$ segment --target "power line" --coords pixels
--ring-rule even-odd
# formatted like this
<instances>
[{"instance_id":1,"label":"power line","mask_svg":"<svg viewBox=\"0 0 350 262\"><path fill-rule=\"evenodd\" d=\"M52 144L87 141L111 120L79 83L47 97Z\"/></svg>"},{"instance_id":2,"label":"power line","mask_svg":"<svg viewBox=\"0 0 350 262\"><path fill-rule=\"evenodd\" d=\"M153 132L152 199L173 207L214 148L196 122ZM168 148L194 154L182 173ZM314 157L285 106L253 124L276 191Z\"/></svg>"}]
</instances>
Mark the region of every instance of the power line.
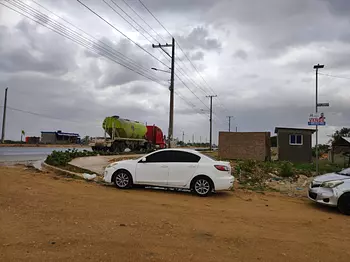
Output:
<instances>
[{"instance_id":1,"label":"power line","mask_svg":"<svg viewBox=\"0 0 350 262\"><path fill-rule=\"evenodd\" d=\"M51 19L46 15L39 11L31 7L20 1L13 0L16 2L14 3L9 3L23 11L23 12L17 10L3 3L0 3L1 4L17 13L18 13L31 20L66 38L78 44L95 53L103 56L127 68L132 71L160 84L163 84L156 80L148 77L141 73L136 71L129 67L119 62L112 58L113 54L112 51L116 57L115 53L123 55L117 51L113 50L111 51L106 47L102 45L110 46L95 38L84 31L63 18L57 15L42 5L33 0L33 2L52 14L61 19L75 28L87 35L97 40L101 44L97 44L97 43L85 37L73 30L58 22L56 22ZM193 108L194 104L185 99L185 98L177 93L175 94ZM193 91L185 84L181 78L177 74L177 76L186 87L193 93ZM125 56L123 57L128 60L132 63L136 64L137 63ZM87 43L90 43L94 46L88 46ZM34 19L28 15L32 16L36 19ZM147 69L141 68L145 71ZM198 99L202 102L199 98L195 95ZM67 34L68 31L71 35ZM38 115L38 113L32 113ZM194 110L198 113L196 109ZM42 116L44 114L39 114ZM47 117L54 118L49 116Z\"/></svg>"},{"instance_id":2,"label":"power line","mask_svg":"<svg viewBox=\"0 0 350 262\"><path fill-rule=\"evenodd\" d=\"M139 14L124 0L122 0L133 12L134 13L150 28L158 37L162 39L162 41L166 42L166 40L153 29ZM159 41L155 41L158 42L159 44Z\"/></svg>"},{"instance_id":3,"label":"power line","mask_svg":"<svg viewBox=\"0 0 350 262\"><path fill-rule=\"evenodd\" d=\"M141 0L138 1L141 3L141 4L148 12L161 26L172 38L173 36L165 27L157 18L147 7ZM213 93L215 93L210 87L201 75L190 59L188 57L181 47L177 40L176 42L177 44L177 45L188 60L197 72L201 77L205 83L206 83Z\"/></svg>"},{"instance_id":4,"label":"power line","mask_svg":"<svg viewBox=\"0 0 350 262\"><path fill-rule=\"evenodd\" d=\"M42 117L47 118L53 119L54 120L58 120L70 122L74 123L78 123L80 122L74 121L73 121L66 119L59 118L52 116L51 116L44 114L33 112L25 110L15 108L8 106L7 107L7 108L13 111L16 111L29 114ZM5 107L1 105L0 105L0 107Z\"/></svg>"},{"instance_id":5,"label":"power line","mask_svg":"<svg viewBox=\"0 0 350 262\"><path fill-rule=\"evenodd\" d=\"M110 1L116 6L128 17L137 25L148 35L155 41L159 43L157 39L156 39L146 30L137 22L126 12L113 0ZM130 24L132 24L127 21L127 20L123 18L126 21ZM103 0L106 4L107 4L105 0ZM134 26L135 30L137 30L139 32L135 27ZM114 10L114 9L110 6L113 10ZM120 15L119 12L118 14ZM141 31L140 33L142 34Z\"/></svg>"},{"instance_id":6,"label":"power line","mask_svg":"<svg viewBox=\"0 0 350 262\"><path fill-rule=\"evenodd\" d=\"M139 33L151 44L153 44L152 41L151 41L138 29L129 21L124 17L115 9L108 3L104 0L102 0L105 4L109 6L109 8L110 8L117 14L125 21L130 25ZM152 36L141 26L131 17L116 3L112 0L111 0L115 6L116 6L124 13L133 21L144 31L152 38L157 42L157 39L156 39ZM158 51L169 61L169 59L168 57L164 55L164 53L159 50Z\"/></svg>"},{"instance_id":7,"label":"power line","mask_svg":"<svg viewBox=\"0 0 350 262\"><path fill-rule=\"evenodd\" d=\"M58 18L64 21L78 30L82 32L86 35L92 38L98 42L101 43L101 46L104 45L110 48L111 50L112 51L118 55L122 56L123 58L130 61L130 63L134 64L139 67L146 71L149 71L149 68L145 68L137 64L136 62L122 54L122 53L115 50L114 49L114 48L100 40L89 34L85 31L78 27L73 24L60 16L59 16L42 5L38 3L34 0L30 0L33 2L44 9ZM102 48L107 49L109 48L102 47ZM90 39L89 41L91 41ZM98 46L100 46L99 44Z\"/></svg>"},{"instance_id":8,"label":"power line","mask_svg":"<svg viewBox=\"0 0 350 262\"><path fill-rule=\"evenodd\" d=\"M51 120L55 120L60 121L72 123L79 125L83 125L84 126L89 125L89 123L82 123L77 121L67 120L69 119L60 118L44 114L39 113L26 110L24 110L7 106L7 110L8 108L9 110L19 112L36 116L49 119ZM1 105L0 104L0 108L5 106ZM100 127L100 125L96 125L96 127Z\"/></svg>"},{"instance_id":9,"label":"power line","mask_svg":"<svg viewBox=\"0 0 350 262\"><path fill-rule=\"evenodd\" d=\"M330 77L342 79L346 79L350 80L350 77L346 77L333 75L329 74L321 73L317 73L320 75L322 75Z\"/></svg>"},{"instance_id":10,"label":"power line","mask_svg":"<svg viewBox=\"0 0 350 262\"><path fill-rule=\"evenodd\" d=\"M211 88L207 82L198 70L193 63L189 58L186 53L185 53L181 47L177 40L176 42L177 46L178 46L187 59L200 77L201 77L204 82L208 87L211 93L215 94L215 91ZM157 18L147 7L141 0L138 1L141 3L141 4L147 11L161 26L172 38L173 36L165 27ZM227 110L220 100L218 97L218 99L222 107L227 111ZM182 61L180 58L179 60L182 62Z\"/></svg>"},{"instance_id":11,"label":"power line","mask_svg":"<svg viewBox=\"0 0 350 262\"><path fill-rule=\"evenodd\" d=\"M138 1L141 3L141 4L148 12L161 26L172 38L173 36L164 26L157 18L147 7L141 0ZM195 69L199 75L199 73L198 71L192 62L188 57L181 47L179 43L178 42L177 40L176 42L177 46L178 46L187 59L189 60L191 64ZM183 61L179 58L179 59L181 62ZM213 93L216 93L213 91L212 89Z\"/></svg>"},{"instance_id":12,"label":"power line","mask_svg":"<svg viewBox=\"0 0 350 262\"><path fill-rule=\"evenodd\" d=\"M100 15L95 11L93 10L85 4L83 3L79 0L76 1L78 2L91 12L94 14L106 23L117 31L130 41L136 45L138 47L155 59L165 66L167 67L168 66L159 59L152 54L140 45L134 41L117 28L112 24L106 20Z\"/></svg>"},{"instance_id":13,"label":"power line","mask_svg":"<svg viewBox=\"0 0 350 262\"><path fill-rule=\"evenodd\" d=\"M34 9L20 1L15 1L15 3L9 3L16 7L23 12L17 10L3 3L0 3L1 4L10 9L47 28L56 33L84 47L90 51L99 55L101 55L126 68L150 80L158 83L164 85L156 79L148 72L139 72L140 68L136 68L137 64L130 59L124 56L124 59L128 59L130 63L134 63L131 65L126 65L116 60L115 57L120 58L118 54L123 55L118 52L113 50L109 50L93 41L81 36L81 35L67 27L50 19L48 16ZM29 15L33 16L34 18L30 17ZM141 68L142 70L146 69Z\"/></svg>"},{"instance_id":14,"label":"power line","mask_svg":"<svg viewBox=\"0 0 350 262\"><path fill-rule=\"evenodd\" d=\"M104 0L101 0L107 5L117 14L125 21L129 24L137 31L148 41L152 44L152 43L145 35L126 19L114 8L108 3ZM191 93L195 96L207 107L207 106L193 91L189 88L187 84L185 84L183 80L176 74L175 74L178 79L182 82L187 89L189 89ZM121 7L112 0L111 0L117 7L130 17ZM137 23L137 25L145 31L146 31L144 28ZM161 53L165 56L165 55L162 51L158 49ZM185 74L182 69L181 69L183 73L182 74L184 77L185 75ZM192 80L192 83L196 86L194 82ZM136 21L131 18L134 22ZM157 40L153 38L156 42ZM190 77L189 79L191 80Z\"/></svg>"},{"instance_id":15,"label":"power line","mask_svg":"<svg viewBox=\"0 0 350 262\"><path fill-rule=\"evenodd\" d=\"M120 58L118 55L114 54L110 55L111 51L107 49L108 55L106 55L106 48L101 47L94 42L90 40L85 37L83 37L74 31L61 24L57 23L48 17L44 14L34 9L20 1L16 1L22 3L22 5L17 3L12 3L12 5L23 11L27 14L34 16L37 20L34 19L14 9L9 7L9 8L18 13L30 19L35 22L40 24L53 31L67 38L88 49L94 53L104 56L117 63L127 68L132 71L160 84L162 84L152 77L150 77L148 72L144 73L141 73L130 67L130 65L125 65L110 57L114 55ZM136 63L130 59L134 67ZM68 32L76 36L73 36L66 33ZM27 12L29 8L30 12ZM144 75L148 73L148 76Z\"/></svg>"}]
</instances>

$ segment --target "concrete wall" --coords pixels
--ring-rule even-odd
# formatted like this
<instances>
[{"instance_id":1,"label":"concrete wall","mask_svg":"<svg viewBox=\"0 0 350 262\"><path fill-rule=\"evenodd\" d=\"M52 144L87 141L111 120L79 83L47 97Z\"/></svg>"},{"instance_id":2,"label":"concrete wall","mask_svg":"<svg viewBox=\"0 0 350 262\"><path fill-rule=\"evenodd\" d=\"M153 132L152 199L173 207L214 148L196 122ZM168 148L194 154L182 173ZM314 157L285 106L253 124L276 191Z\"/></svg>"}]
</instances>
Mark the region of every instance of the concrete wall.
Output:
<instances>
[{"instance_id":1,"label":"concrete wall","mask_svg":"<svg viewBox=\"0 0 350 262\"><path fill-rule=\"evenodd\" d=\"M225 159L251 159L263 161L271 159L270 140L270 132L219 132L219 157Z\"/></svg>"},{"instance_id":2,"label":"concrete wall","mask_svg":"<svg viewBox=\"0 0 350 262\"><path fill-rule=\"evenodd\" d=\"M312 133L308 131L302 131L297 129L295 130L278 130L278 159L282 161L289 161L297 163L310 162L312 161L312 147L311 143ZM303 145L289 145L289 134L299 134L303 135Z\"/></svg>"},{"instance_id":3,"label":"concrete wall","mask_svg":"<svg viewBox=\"0 0 350 262\"><path fill-rule=\"evenodd\" d=\"M42 133L41 138L41 143L49 144L53 144L56 143L56 134L54 133Z\"/></svg>"}]
</instances>

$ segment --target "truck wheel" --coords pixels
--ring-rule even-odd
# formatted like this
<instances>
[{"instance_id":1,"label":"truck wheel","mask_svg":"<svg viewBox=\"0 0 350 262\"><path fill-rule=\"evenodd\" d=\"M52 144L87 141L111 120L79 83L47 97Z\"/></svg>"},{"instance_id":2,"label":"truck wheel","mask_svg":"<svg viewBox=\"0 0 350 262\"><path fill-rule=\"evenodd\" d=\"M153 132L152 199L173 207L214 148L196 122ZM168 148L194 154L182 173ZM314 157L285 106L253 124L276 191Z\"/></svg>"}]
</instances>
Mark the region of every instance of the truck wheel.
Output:
<instances>
[{"instance_id":1,"label":"truck wheel","mask_svg":"<svg viewBox=\"0 0 350 262\"><path fill-rule=\"evenodd\" d=\"M150 152L152 149L152 144L151 143L147 143L146 149L146 153Z\"/></svg>"},{"instance_id":2,"label":"truck wheel","mask_svg":"<svg viewBox=\"0 0 350 262\"><path fill-rule=\"evenodd\" d=\"M126 146L124 142L120 142L118 146L118 151L122 153L122 151L123 153L126 148Z\"/></svg>"},{"instance_id":3,"label":"truck wheel","mask_svg":"<svg viewBox=\"0 0 350 262\"><path fill-rule=\"evenodd\" d=\"M346 215L350 215L350 193L345 193L339 198L338 203L338 208L340 212Z\"/></svg>"}]
</instances>

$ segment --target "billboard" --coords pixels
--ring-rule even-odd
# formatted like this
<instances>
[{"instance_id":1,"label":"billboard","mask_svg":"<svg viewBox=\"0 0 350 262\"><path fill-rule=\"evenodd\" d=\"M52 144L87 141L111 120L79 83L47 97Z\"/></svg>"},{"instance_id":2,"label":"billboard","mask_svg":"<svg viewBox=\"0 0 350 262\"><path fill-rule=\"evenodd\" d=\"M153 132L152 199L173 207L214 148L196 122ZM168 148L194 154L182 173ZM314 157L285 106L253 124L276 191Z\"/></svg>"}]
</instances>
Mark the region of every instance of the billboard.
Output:
<instances>
[{"instance_id":1,"label":"billboard","mask_svg":"<svg viewBox=\"0 0 350 262\"><path fill-rule=\"evenodd\" d=\"M319 125L324 126L326 125L324 113L319 113L321 114L316 113L312 113L309 115L308 124L310 126L314 126Z\"/></svg>"}]
</instances>

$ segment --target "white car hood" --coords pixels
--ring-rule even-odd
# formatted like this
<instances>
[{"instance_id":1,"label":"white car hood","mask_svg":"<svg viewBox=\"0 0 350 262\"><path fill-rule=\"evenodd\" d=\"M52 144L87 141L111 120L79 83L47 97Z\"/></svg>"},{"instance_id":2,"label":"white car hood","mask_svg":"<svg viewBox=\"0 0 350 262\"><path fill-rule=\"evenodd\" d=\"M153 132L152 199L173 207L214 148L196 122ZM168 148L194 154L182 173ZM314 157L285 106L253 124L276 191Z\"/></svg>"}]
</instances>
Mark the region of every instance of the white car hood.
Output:
<instances>
[{"instance_id":1,"label":"white car hood","mask_svg":"<svg viewBox=\"0 0 350 262\"><path fill-rule=\"evenodd\" d=\"M341 180L350 179L350 176L343 175L334 173L330 173L326 174L315 177L314 181L321 182L331 181L336 180Z\"/></svg>"}]
</instances>

